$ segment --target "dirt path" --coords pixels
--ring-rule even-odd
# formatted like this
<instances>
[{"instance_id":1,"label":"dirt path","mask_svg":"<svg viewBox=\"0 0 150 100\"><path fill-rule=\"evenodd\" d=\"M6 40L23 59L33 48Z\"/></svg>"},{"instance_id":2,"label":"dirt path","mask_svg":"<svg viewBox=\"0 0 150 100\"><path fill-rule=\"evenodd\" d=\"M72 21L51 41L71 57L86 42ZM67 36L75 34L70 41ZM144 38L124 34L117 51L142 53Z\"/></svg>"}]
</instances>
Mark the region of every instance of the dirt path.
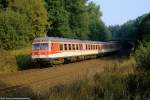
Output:
<instances>
[{"instance_id":1,"label":"dirt path","mask_svg":"<svg viewBox=\"0 0 150 100\"><path fill-rule=\"evenodd\" d=\"M80 62L68 64L62 65L58 65L55 67L46 68L40 69L32 69L18 72L14 73L6 74L0 74L0 93L3 92L11 92L13 89L16 90L16 88L28 87L35 91L39 91L41 90L48 89L48 87L53 86L59 84L64 84L70 82L75 79L79 79L86 76L90 76L97 72L102 71L104 65L109 65L117 61L116 59L112 60L106 59L96 59L92 60L88 60Z\"/></svg>"}]
</instances>

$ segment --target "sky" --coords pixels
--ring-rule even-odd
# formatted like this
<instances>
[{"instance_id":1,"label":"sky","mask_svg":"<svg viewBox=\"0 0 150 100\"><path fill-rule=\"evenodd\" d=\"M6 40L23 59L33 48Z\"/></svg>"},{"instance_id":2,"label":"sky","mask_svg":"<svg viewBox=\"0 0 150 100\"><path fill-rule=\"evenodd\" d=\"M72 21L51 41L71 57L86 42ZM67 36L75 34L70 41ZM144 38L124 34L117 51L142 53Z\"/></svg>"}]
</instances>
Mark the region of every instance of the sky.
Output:
<instances>
[{"instance_id":1,"label":"sky","mask_svg":"<svg viewBox=\"0 0 150 100\"><path fill-rule=\"evenodd\" d=\"M146 13L150 12L150 0L89 0L95 2L96 4L100 6L100 10L101 10L103 14L102 19L108 27L108 25L115 25L119 24L120 25L128 21L128 20L132 20Z\"/></svg>"}]
</instances>

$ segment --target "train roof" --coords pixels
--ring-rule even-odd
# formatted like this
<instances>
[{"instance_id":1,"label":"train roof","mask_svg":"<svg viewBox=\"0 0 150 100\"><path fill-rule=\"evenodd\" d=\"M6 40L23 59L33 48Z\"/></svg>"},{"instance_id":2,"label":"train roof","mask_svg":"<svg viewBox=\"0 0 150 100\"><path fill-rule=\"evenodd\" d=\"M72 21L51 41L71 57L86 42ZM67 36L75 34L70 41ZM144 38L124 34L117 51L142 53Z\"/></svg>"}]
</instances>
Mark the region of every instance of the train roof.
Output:
<instances>
[{"instance_id":1,"label":"train roof","mask_svg":"<svg viewBox=\"0 0 150 100\"><path fill-rule=\"evenodd\" d=\"M66 42L72 42L85 43L93 43L97 44L102 43L104 44L107 43L105 44L110 43L117 43L113 41L109 42L111 41L107 42L94 41L86 40L72 39L65 38L53 37L37 37L39 38L35 38L34 41L35 42L42 42L53 41Z\"/></svg>"}]
</instances>

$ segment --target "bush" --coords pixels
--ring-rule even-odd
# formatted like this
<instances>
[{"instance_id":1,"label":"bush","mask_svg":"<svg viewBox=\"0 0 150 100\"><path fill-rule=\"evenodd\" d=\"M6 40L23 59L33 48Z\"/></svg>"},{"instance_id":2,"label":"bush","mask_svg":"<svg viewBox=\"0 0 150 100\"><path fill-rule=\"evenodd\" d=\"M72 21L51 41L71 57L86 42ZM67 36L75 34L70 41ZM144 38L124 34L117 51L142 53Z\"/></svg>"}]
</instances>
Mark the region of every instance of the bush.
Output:
<instances>
[{"instance_id":1,"label":"bush","mask_svg":"<svg viewBox=\"0 0 150 100\"><path fill-rule=\"evenodd\" d=\"M135 56L136 63L138 67L138 68L146 70L150 69L150 43L143 43L145 44L141 44L137 50L136 49Z\"/></svg>"},{"instance_id":2,"label":"bush","mask_svg":"<svg viewBox=\"0 0 150 100\"><path fill-rule=\"evenodd\" d=\"M21 69L29 69L29 65L30 66L32 62L31 63L31 59L30 55L20 55L16 57L17 64L20 70Z\"/></svg>"},{"instance_id":3,"label":"bush","mask_svg":"<svg viewBox=\"0 0 150 100\"><path fill-rule=\"evenodd\" d=\"M93 78L93 80L78 80L69 85L62 85L56 86L50 89L50 91L46 94L47 96L45 97L48 97L53 100L149 100L150 96L150 88L149 84L150 84L149 76L150 74L146 73L134 73L126 75L122 75L117 73L97 73Z\"/></svg>"},{"instance_id":4,"label":"bush","mask_svg":"<svg viewBox=\"0 0 150 100\"><path fill-rule=\"evenodd\" d=\"M32 39L32 31L30 23L28 21L27 17L24 15L22 15L18 13L8 10L6 11L4 11L0 12L0 48L2 48L6 50L13 49L15 49L20 48L26 46L30 39L31 37Z\"/></svg>"}]
</instances>

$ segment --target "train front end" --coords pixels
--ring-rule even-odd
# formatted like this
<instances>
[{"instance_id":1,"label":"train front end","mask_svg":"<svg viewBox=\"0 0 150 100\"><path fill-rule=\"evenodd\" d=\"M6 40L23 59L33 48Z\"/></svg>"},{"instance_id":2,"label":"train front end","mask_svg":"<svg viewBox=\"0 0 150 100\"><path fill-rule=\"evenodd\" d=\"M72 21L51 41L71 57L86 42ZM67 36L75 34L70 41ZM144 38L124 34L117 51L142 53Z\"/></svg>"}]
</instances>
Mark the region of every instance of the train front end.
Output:
<instances>
[{"instance_id":1,"label":"train front end","mask_svg":"<svg viewBox=\"0 0 150 100\"><path fill-rule=\"evenodd\" d=\"M51 42L47 41L34 41L32 44L32 62L36 63L41 62L48 62L52 59L48 59L50 58L48 57L51 50Z\"/></svg>"}]
</instances>

